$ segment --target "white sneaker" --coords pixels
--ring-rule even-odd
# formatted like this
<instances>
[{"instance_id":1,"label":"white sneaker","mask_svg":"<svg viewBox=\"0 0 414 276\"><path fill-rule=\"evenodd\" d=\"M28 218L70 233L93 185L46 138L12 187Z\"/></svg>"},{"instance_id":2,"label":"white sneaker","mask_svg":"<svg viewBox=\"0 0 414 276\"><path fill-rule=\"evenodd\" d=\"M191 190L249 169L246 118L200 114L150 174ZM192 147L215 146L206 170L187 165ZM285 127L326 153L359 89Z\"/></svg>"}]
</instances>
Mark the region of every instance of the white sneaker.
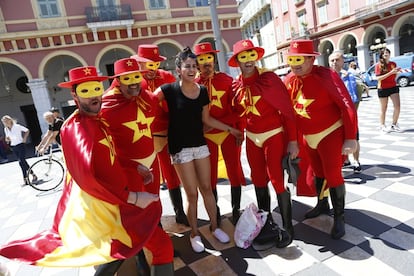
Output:
<instances>
[{"instance_id":1,"label":"white sneaker","mask_svg":"<svg viewBox=\"0 0 414 276\"><path fill-rule=\"evenodd\" d=\"M222 243L226 243L230 242L230 238L229 237L224 231L219 228L215 228L217 229L213 232L212 233L214 237Z\"/></svg>"},{"instance_id":2,"label":"white sneaker","mask_svg":"<svg viewBox=\"0 0 414 276\"><path fill-rule=\"evenodd\" d=\"M390 131L397 132L402 132L402 130L399 126L398 124L392 124L390 128Z\"/></svg>"},{"instance_id":3,"label":"white sneaker","mask_svg":"<svg viewBox=\"0 0 414 276\"><path fill-rule=\"evenodd\" d=\"M205 249L205 248L200 236L194 236L193 239L190 235L190 242L193 250L197 253L203 252Z\"/></svg>"},{"instance_id":4,"label":"white sneaker","mask_svg":"<svg viewBox=\"0 0 414 276\"><path fill-rule=\"evenodd\" d=\"M384 125L381 125L379 128L381 132L388 133L391 131Z\"/></svg>"}]
</instances>

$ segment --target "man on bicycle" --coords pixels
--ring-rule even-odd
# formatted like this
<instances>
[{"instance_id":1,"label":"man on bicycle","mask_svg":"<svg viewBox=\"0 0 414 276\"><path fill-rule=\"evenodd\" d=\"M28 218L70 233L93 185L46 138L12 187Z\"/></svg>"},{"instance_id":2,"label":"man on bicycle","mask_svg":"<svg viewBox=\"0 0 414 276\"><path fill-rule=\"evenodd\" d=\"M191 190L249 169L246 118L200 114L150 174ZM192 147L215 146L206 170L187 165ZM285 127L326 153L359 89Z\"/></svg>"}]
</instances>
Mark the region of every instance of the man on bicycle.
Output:
<instances>
[{"instance_id":1,"label":"man on bicycle","mask_svg":"<svg viewBox=\"0 0 414 276\"><path fill-rule=\"evenodd\" d=\"M57 117L55 117L53 113L49 111L46 111L43 116L45 120L48 124L48 130L46 134L44 136L39 144L35 148L37 152L39 155L43 155L44 153L49 147L52 143L56 143L60 146L61 145L60 136L60 128L61 128L63 124L63 120Z\"/></svg>"}]
</instances>

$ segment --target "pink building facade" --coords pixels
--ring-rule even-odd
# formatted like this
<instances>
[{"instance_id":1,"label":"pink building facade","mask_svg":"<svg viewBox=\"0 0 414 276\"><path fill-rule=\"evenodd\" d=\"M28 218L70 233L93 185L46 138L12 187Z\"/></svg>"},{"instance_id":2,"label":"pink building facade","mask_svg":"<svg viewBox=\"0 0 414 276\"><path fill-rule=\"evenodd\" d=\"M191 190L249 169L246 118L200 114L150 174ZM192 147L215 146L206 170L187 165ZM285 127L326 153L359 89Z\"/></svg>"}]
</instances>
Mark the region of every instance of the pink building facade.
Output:
<instances>
[{"instance_id":1,"label":"pink building facade","mask_svg":"<svg viewBox=\"0 0 414 276\"><path fill-rule=\"evenodd\" d=\"M8 114L30 128L33 143L39 140L42 133L48 130L42 114L53 106L59 108L65 117L73 111L73 105L69 91L59 88L57 84L68 79L68 70L75 67L90 65L96 66L102 75L113 75L113 62L119 59L134 55L139 44L155 44L159 46L160 53L168 58L160 67L174 72L174 61L176 53L187 46L193 47L197 43L208 41L215 45L215 36L211 16L211 9L207 0L187 0L183 1L161 0L156 1L150 0L137 1L129 0L93 0L89 1L73 0L15 0L13 1L2 1L0 8L0 108L2 115ZM232 0L217 0L216 10L221 34L222 48L225 55L229 55L233 44L241 38L240 25L236 2Z\"/></svg>"},{"instance_id":2,"label":"pink building facade","mask_svg":"<svg viewBox=\"0 0 414 276\"><path fill-rule=\"evenodd\" d=\"M318 0L272 0L272 12L275 31L278 65L277 69L282 70L287 67L285 55L288 49L290 41L301 38L309 38L315 41L315 49L322 53L318 60L319 64L327 66L329 54L336 50L341 50L349 60L356 60L361 70L365 70L372 64L378 62L378 50L387 46L391 51L393 57L414 51L414 2L410 0L340 0L336 1Z\"/></svg>"}]
</instances>

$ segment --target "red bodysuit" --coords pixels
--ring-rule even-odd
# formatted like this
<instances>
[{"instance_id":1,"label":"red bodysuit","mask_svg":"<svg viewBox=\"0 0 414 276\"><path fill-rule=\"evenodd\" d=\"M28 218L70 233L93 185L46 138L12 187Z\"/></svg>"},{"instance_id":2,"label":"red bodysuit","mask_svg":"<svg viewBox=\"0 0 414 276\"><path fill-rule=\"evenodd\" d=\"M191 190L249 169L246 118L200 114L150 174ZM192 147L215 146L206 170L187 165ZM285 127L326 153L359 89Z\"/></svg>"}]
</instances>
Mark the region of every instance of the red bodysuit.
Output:
<instances>
[{"instance_id":1,"label":"red bodysuit","mask_svg":"<svg viewBox=\"0 0 414 276\"><path fill-rule=\"evenodd\" d=\"M158 120L158 131L153 133L154 139L155 149L157 153L157 157L162 174L163 182L165 182L169 190L175 189L179 187L181 182L171 162L170 156L168 152L167 141L168 119L168 109L167 105L164 100L161 104L163 111L159 113ZM173 74L167 71L160 69L156 70L156 76L152 79L148 79L144 73L144 80L141 84L143 90L148 89L146 90L153 92L159 87L163 84L168 83L172 83L176 81L176 80Z\"/></svg>"},{"instance_id":2,"label":"red bodysuit","mask_svg":"<svg viewBox=\"0 0 414 276\"><path fill-rule=\"evenodd\" d=\"M344 182L341 171L343 162L342 151L342 147L345 139L355 140L357 128L357 120L355 107L343 82L336 72L330 69L319 66L313 66L311 73L302 77L296 76L292 73L287 76L285 82L291 97L292 104L296 114L298 131L303 135L303 140L304 148L312 168L316 177L327 179L327 187L332 188L342 185Z\"/></svg>"},{"instance_id":3,"label":"red bodysuit","mask_svg":"<svg viewBox=\"0 0 414 276\"><path fill-rule=\"evenodd\" d=\"M265 187L270 180L277 194L285 192L282 164L282 158L286 155L287 141L296 141L296 129L294 113L290 103L289 96L283 83L277 75L272 72L263 72L256 68L254 75L248 78L244 78L241 76L235 81L233 89L236 91L235 104L238 111L246 120L246 151L248 160L251 170L251 179L255 186L260 188Z\"/></svg>"},{"instance_id":4,"label":"red bodysuit","mask_svg":"<svg viewBox=\"0 0 414 276\"><path fill-rule=\"evenodd\" d=\"M245 186L245 179L241 164L241 146L237 146L235 137L228 132L215 129L209 129L204 135L207 139L207 144L210 152L211 174L211 184L214 191L216 189L218 174L218 151L220 146L226 167L227 175L232 187L240 187L242 183ZM196 79L196 82L207 87L210 101L209 108L210 115L214 118L226 124L243 132L245 127L240 123L239 115L232 109L232 100L234 96L232 87L233 77L221 72L215 72L211 78L204 78L201 76Z\"/></svg>"},{"instance_id":5,"label":"red bodysuit","mask_svg":"<svg viewBox=\"0 0 414 276\"><path fill-rule=\"evenodd\" d=\"M128 188L134 191L146 191L155 194L159 194L160 175L156 155L152 133L159 130L159 124L157 124L157 120L160 109L158 100L149 91L141 90L138 96L126 99L116 86L105 93L102 103L102 116L108 121L111 132L113 136L115 147L120 159L121 164L127 173L128 183ZM150 247L148 247L153 254L153 264L157 264L168 263L172 261L172 243L168 235L159 227L152 237ZM146 185L140 185L142 176L137 172L137 164L142 164L151 169L155 179L150 183ZM157 217L160 221L161 216Z\"/></svg>"},{"instance_id":6,"label":"red bodysuit","mask_svg":"<svg viewBox=\"0 0 414 276\"><path fill-rule=\"evenodd\" d=\"M156 127L156 119L160 108L156 99L148 92L141 89L139 96L128 99L120 92L118 87L115 87L104 94L102 102L102 115L108 122L114 137L115 144L122 166L127 169L128 176L131 187L135 187L135 178L141 177L137 170L137 165L142 164L153 170L154 178L154 182L144 186L145 190L155 194L159 194L159 171L156 159L156 154L152 134ZM141 189L144 187L136 187L136 189Z\"/></svg>"}]
</instances>

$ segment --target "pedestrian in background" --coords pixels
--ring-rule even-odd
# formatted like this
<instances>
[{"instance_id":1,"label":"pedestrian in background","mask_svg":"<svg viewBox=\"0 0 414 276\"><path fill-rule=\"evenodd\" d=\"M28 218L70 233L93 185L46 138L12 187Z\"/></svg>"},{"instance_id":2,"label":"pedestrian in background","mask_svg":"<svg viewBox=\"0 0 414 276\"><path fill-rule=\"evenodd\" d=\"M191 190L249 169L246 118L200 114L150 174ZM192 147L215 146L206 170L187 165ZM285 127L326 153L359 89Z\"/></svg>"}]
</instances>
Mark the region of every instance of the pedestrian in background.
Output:
<instances>
[{"instance_id":1,"label":"pedestrian in background","mask_svg":"<svg viewBox=\"0 0 414 276\"><path fill-rule=\"evenodd\" d=\"M369 92L369 88L363 81L362 77L362 73L358 67L356 62L355 61L351 61L349 65L348 72L349 72L355 76L358 85L358 89L360 92L362 96L363 91L364 92L366 93L367 97L370 97Z\"/></svg>"},{"instance_id":2,"label":"pedestrian in background","mask_svg":"<svg viewBox=\"0 0 414 276\"><path fill-rule=\"evenodd\" d=\"M8 115L4 115L1 120L4 126L5 140L10 146L12 150L18 159L19 165L21 168L24 180L23 185L29 185L30 181L28 175L29 165L26 160L26 150L25 145L27 141L30 131L24 126L17 123L13 118ZM37 177L32 170L32 182L37 182Z\"/></svg>"},{"instance_id":3,"label":"pedestrian in background","mask_svg":"<svg viewBox=\"0 0 414 276\"><path fill-rule=\"evenodd\" d=\"M57 107L51 107L49 111L53 113L54 117L59 119L63 121L64 121L64 118L61 116L60 111Z\"/></svg>"},{"instance_id":4,"label":"pedestrian in background","mask_svg":"<svg viewBox=\"0 0 414 276\"><path fill-rule=\"evenodd\" d=\"M378 83L378 95L380 103L380 130L384 132L402 132L401 128L399 127L398 122L400 111L400 101L399 88L396 82L396 76L401 70L396 63L390 60L390 50L386 48L381 50L379 57L379 62L375 66L375 73L377 77ZM386 114L389 99L391 99L393 106L392 124L388 129L385 124Z\"/></svg>"},{"instance_id":5,"label":"pedestrian in background","mask_svg":"<svg viewBox=\"0 0 414 276\"><path fill-rule=\"evenodd\" d=\"M196 82L205 86L208 90L210 102L209 107L210 116L244 133L244 127L238 115L232 108L232 100L234 96L232 86L233 78L226 73L215 71L215 53L220 52L213 49L209 42L204 42L194 46L194 52L197 56L197 62L199 70L199 75L196 79ZM218 176L218 165L219 149L221 150L230 184L231 188L232 222L235 226L240 216L241 186L246 184L241 162L241 145L237 144L236 137L225 131L213 128L205 130L205 135L210 154L211 174L211 184L217 207L217 216L219 225L221 216L218 204L217 184Z\"/></svg>"},{"instance_id":6,"label":"pedestrian in background","mask_svg":"<svg viewBox=\"0 0 414 276\"><path fill-rule=\"evenodd\" d=\"M188 204L187 216L191 227L190 242L192 247L195 252L203 252L205 249L198 230L197 221L198 191L200 191L204 201L204 205L210 219L210 229L214 237L222 243L228 243L230 240L229 236L217 226L217 211L214 197L211 187L211 171L209 157L209 152L204 135L204 128L203 124L213 128L228 132L233 135L238 139L238 143L242 143L242 133L238 130L213 118L209 114L208 106L210 102L207 89L203 86L196 83L195 80L198 70L196 56L188 46L177 54L175 63L177 72L181 79L177 82L163 85L156 90L155 93L160 101L166 100L169 112L168 143L168 147L171 158L184 187L187 196Z\"/></svg>"},{"instance_id":7,"label":"pedestrian in background","mask_svg":"<svg viewBox=\"0 0 414 276\"><path fill-rule=\"evenodd\" d=\"M358 88L356 77L348 70L343 69L344 63L344 59L342 51L334 51L329 57L329 64L332 69L340 76L344 83L348 91L355 106L355 108L357 111L361 98ZM356 136L357 146L355 152L352 153L353 157L353 163L352 165L354 172L359 173L363 170L360 164L359 157L360 150L359 135L359 129ZM351 165L348 156L346 156L346 161L343 163L346 165Z\"/></svg>"},{"instance_id":8,"label":"pedestrian in background","mask_svg":"<svg viewBox=\"0 0 414 276\"><path fill-rule=\"evenodd\" d=\"M55 143L60 147L61 143L60 138L60 130L63 124L63 119L62 121L59 117L55 117L55 116L52 112L48 111L46 112L45 112L43 116L44 120L48 123L48 130L46 134L44 136L41 141L35 148L38 154L43 155L47 149L48 149L51 144Z\"/></svg>"},{"instance_id":9,"label":"pedestrian in background","mask_svg":"<svg viewBox=\"0 0 414 276\"><path fill-rule=\"evenodd\" d=\"M287 61L292 71L285 80L296 115L297 126L298 130L303 136L304 150L308 158L313 171L318 199L317 205L305 214L305 218L316 217L323 213L329 212L329 205L327 199L318 195L324 193L328 187L334 211L334 223L331 229L331 235L333 239L339 239L345 235L345 217L344 213L345 199L345 182L342 174L343 156L353 153L356 147L357 117L355 107L343 82L336 72L325 67L314 65L315 59L321 54L313 51L313 40L295 40L290 43L290 48L287 54Z\"/></svg>"},{"instance_id":10,"label":"pedestrian in background","mask_svg":"<svg viewBox=\"0 0 414 276\"><path fill-rule=\"evenodd\" d=\"M294 236L294 230L292 222L292 216L291 195L289 189L285 186L284 173L282 166L282 159L289 154L288 158L295 159L299 152L296 129L295 116L286 87L278 76L273 72L262 68L258 68L256 64L264 55L265 49L254 46L251 40L240 40L233 45L233 54L228 61L229 67L240 67L241 73L235 80L233 88L236 94L234 100L235 107L242 119L246 121L246 152L249 165L251 169L251 179L255 187L256 196L259 209L269 212L268 219L266 225L271 225L271 229L276 229L276 247L284 247L291 243ZM271 215L271 208L270 193L268 185L269 180L277 195L278 204L283 223L284 234L278 235L279 230Z\"/></svg>"}]
</instances>

